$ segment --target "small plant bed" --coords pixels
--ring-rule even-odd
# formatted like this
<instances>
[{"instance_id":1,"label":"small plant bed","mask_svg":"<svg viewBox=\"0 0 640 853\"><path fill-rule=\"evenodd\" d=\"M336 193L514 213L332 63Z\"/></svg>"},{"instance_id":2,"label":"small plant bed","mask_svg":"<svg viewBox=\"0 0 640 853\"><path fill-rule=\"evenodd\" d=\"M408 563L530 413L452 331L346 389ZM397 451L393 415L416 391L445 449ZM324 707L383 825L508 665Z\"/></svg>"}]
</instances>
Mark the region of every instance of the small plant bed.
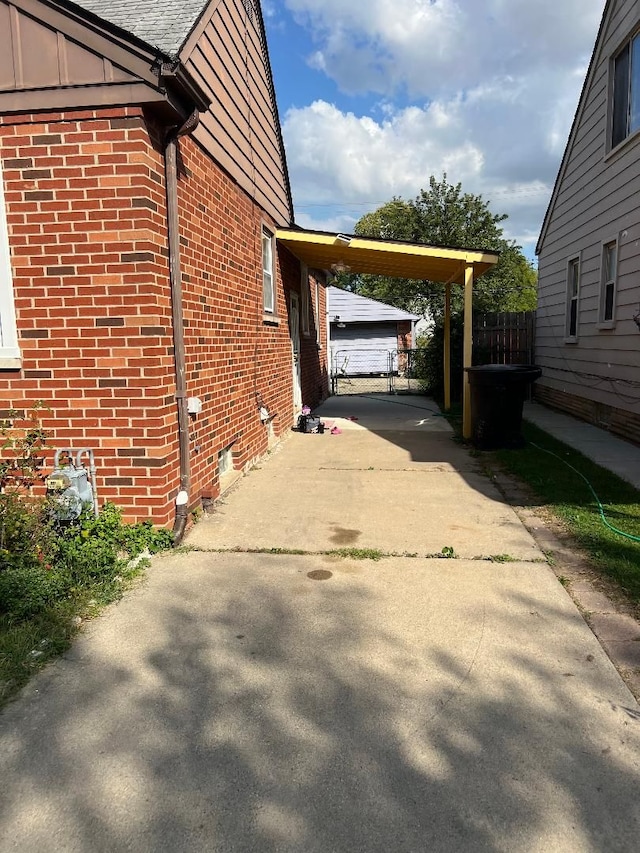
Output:
<instances>
[{"instance_id":1,"label":"small plant bed","mask_svg":"<svg viewBox=\"0 0 640 853\"><path fill-rule=\"evenodd\" d=\"M482 455L490 469L492 458L505 470L527 485L535 497L540 509L548 512L561 521L563 526L587 557L593 567L616 582L629 600L636 606L640 603L640 541L634 541L633 537L640 538L640 491L611 472L602 468L577 451L550 436L532 424L523 423L523 434L527 442L524 448L517 450L502 450ZM607 523L621 532L614 532Z\"/></svg>"},{"instance_id":2,"label":"small plant bed","mask_svg":"<svg viewBox=\"0 0 640 853\"><path fill-rule=\"evenodd\" d=\"M121 597L123 590L142 569L145 556L172 546L173 538L169 531L154 528L150 521L133 524L124 524L119 508L106 502L96 517L93 507L69 511L71 504L53 495L42 497L33 494L44 481L45 450L49 450L46 433L42 427L41 415L50 411L42 401L37 401L29 411L10 411L9 417L0 421L1 448L0 471L0 707L24 685L32 674L51 658L65 650L84 619L97 614L103 606Z\"/></svg>"},{"instance_id":3,"label":"small plant bed","mask_svg":"<svg viewBox=\"0 0 640 853\"><path fill-rule=\"evenodd\" d=\"M78 519L68 522L58 521L49 501L13 492L0 495L0 707L48 660L64 651L83 620L95 615L107 604L120 598L124 590L143 569L146 555L171 547L172 537L170 531L154 528L150 522L127 524L123 522L120 511L113 504L105 503L98 517L86 510Z\"/></svg>"}]
</instances>

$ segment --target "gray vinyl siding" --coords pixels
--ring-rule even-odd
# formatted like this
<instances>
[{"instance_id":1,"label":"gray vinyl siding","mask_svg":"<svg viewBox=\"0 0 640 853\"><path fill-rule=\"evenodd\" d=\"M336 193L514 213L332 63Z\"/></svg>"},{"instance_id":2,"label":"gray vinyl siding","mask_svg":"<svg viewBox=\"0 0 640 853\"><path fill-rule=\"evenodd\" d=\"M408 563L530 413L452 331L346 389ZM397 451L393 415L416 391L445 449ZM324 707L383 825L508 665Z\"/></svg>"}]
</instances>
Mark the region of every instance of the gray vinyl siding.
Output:
<instances>
[{"instance_id":1,"label":"gray vinyl siding","mask_svg":"<svg viewBox=\"0 0 640 853\"><path fill-rule=\"evenodd\" d=\"M539 295L536 336L536 359L544 371L540 383L554 389L638 414L640 410L640 332L632 319L640 308L640 133L630 136L612 153L607 150L610 61L613 56L640 24L640 2L636 0L614 0L608 7L592 62L591 79L583 94L539 249ZM598 329L601 292L602 243L618 238L617 294L613 329ZM567 299L567 265L570 258L580 256L580 292L578 310L578 338L576 343L565 343Z\"/></svg>"},{"instance_id":2,"label":"gray vinyl siding","mask_svg":"<svg viewBox=\"0 0 640 853\"><path fill-rule=\"evenodd\" d=\"M181 54L186 69L212 100L210 109L201 116L200 124L193 135L202 146L272 219L277 225L286 226L292 221L285 165L280 141L277 111L273 96L268 57L257 14L248 15L243 0L220 0L213 13L189 38Z\"/></svg>"}]
</instances>

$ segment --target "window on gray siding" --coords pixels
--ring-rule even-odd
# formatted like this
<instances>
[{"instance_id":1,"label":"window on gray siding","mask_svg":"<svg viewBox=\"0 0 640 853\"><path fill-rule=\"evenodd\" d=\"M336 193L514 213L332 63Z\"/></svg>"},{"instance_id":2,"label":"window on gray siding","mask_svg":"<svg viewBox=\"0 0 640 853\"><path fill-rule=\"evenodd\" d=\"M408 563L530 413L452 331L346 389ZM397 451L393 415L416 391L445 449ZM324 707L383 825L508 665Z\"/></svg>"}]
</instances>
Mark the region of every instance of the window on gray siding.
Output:
<instances>
[{"instance_id":1,"label":"window on gray siding","mask_svg":"<svg viewBox=\"0 0 640 853\"><path fill-rule=\"evenodd\" d=\"M600 321L605 323L614 321L616 294L617 266L617 260L618 250L617 241L613 240L603 246L602 265L601 299L600 308Z\"/></svg>"},{"instance_id":2,"label":"window on gray siding","mask_svg":"<svg viewBox=\"0 0 640 853\"><path fill-rule=\"evenodd\" d=\"M274 277L273 254L273 234L265 227L262 228L262 254L263 276L263 304L265 312L271 314L275 313L275 298Z\"/></svg>"},{"instance_id":3,"label":"window on gray siding","mask_svg":"<svg viewBox=\"0 0 640 853\"><path fill-rule=\"evenodd\" d=\"M566 326L566 334L567 338L573 341L577 340L578 330L578 315L580 268L580 263L579 258L573 258L568 262L567 287L567 303Z\"/></svg>"},{"instance_id":4,"label":"window on gray siding","mask_svg":"<svg viewBox=\"0 0 640 853\"><path fill-rule=\"evenodd\" d=\"M640 33L637 33L624 47L614 60L613 77L614 77L613 96L612 147L616 146L628 136L640 128Z\"/></svg>"}]
</instances>

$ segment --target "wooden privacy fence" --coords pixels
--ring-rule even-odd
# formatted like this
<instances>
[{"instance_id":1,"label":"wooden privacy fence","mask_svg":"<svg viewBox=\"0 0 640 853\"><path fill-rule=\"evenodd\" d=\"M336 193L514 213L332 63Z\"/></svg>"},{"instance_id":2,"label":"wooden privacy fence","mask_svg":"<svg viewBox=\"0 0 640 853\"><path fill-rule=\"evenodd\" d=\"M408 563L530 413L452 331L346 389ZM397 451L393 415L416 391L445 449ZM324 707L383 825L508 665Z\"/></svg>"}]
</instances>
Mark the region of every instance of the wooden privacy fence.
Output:
<instances>
[{"instance_id":1,"label":"wooden privacy fence","mask_svg":"<svg viewBox=\"0 0 640 853\"><path fill-rule=\"evenodd\" d=\"M474 347L474 363L479 364L535 364L535 310L526 312L508 312L477 314L474 319L473 339Z\"/></svg>"}]
</instances>

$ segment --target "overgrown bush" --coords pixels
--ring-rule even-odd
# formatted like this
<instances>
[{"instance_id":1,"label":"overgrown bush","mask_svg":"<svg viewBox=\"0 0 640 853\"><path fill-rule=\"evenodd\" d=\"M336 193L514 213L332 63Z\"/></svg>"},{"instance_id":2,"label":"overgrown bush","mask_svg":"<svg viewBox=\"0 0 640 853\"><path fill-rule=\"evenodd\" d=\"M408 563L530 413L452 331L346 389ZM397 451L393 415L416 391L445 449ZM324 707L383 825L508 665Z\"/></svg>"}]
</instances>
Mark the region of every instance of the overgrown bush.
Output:
<instances>
[{"instance_id":1,"label":"overgrown bush","mask_svg":"<svg viewBox=\"0 0 640 853\"><path fill-rule=\"evenodd\" d=\"M59 522L55 516L55 504L14 494L0 495L0 612L19 620L35 616L59 600L91 588L103 603L118 596L124 581L133 574L131 559L145 552L154 553L172 546L172 537L170 531L154 528L150 521L125 525L119 509L112 504L105 504L97 518L88 510L73 522Z\"/></svg>"},{"instance_id":2,"label":"overgrown bush","mask_svg":"<svg viewBox=\"0 0 640 853\"><path fill-rule=\"evenodd\" d=\"M144 561L133 559L147 552L152 554L172 546L172 535L169 531L155 528L150 520L131 525L123 522L121 511L111 503L104 504L97 518L91 509L85 510L77 520L60 521L56 500L33 496L34 487L43 479L43 452L46 447L46 435L40 424L40 412L45 406L39 403L27 414L15 412L9 420L0 421L0 446L3 452L0 461L0 641L0 706L49 658L63 651L83 618L98 611L101 606L120 597L127 581L140 571Z\"/></svg>"}]
</instances>

